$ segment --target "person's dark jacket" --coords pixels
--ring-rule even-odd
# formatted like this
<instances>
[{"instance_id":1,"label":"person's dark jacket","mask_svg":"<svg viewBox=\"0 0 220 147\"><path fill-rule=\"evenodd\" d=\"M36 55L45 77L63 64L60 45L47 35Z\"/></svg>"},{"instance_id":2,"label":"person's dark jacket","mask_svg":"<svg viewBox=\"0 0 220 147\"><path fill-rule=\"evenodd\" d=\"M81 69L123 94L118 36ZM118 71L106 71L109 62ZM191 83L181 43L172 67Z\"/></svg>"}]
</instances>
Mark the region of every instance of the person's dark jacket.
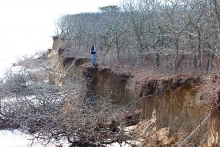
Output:
<instances>
[{"instance_id":1,"label":"person's dark jacket","mask_svg":"<svg viewBox=\"0 0 220 147\"><path fill-rule=\"evenodd\" d=\"M96 50L94 46L91 48L91 54L96 54Z\"/></svg>"}]
</instances>

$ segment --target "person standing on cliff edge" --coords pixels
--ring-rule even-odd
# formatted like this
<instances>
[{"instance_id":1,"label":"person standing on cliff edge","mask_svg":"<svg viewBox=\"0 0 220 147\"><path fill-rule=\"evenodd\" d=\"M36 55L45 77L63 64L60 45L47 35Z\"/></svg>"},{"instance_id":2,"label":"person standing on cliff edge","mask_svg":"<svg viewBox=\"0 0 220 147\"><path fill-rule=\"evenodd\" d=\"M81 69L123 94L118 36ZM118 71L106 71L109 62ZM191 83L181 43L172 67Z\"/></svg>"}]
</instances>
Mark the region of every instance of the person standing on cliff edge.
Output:
<instances>
[{"instance_id":1,"label":"person standing on cliff edge","mask_svg":"<svg viewBox=\"0 0 220 147\"><path fill-rule=\"evenodd\" d=\"M92 63L95 67L96 57L96 49L94 45L91 45L91 55Z\"/></svg>"}]
</instances>

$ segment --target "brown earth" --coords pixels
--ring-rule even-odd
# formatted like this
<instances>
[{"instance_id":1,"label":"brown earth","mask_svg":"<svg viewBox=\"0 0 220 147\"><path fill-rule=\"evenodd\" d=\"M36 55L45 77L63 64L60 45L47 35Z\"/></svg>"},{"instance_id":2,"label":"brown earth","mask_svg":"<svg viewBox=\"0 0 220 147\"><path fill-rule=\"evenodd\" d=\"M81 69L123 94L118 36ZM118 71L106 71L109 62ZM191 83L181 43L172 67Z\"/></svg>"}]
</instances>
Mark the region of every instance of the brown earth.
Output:
<instances>
[{"instance_id":1,"label":"brown earth","mask_svg":"<svg viewBox=\"0 0 220 147\"><path fill-rule=\"evenodd\" d=\"M184 146L212 146L217 145L220 141L219 117L220 87L220 77L219 73L208 75L195 76L189 75L173 75L169 76L141 74L121 73L102 65L95 67L90 63L90 59L83 57L75 57L73 51L68 49L63 48L56 44L56 40L55 38L53 49L48 52L47 56L53 61L54 69L60 71L56 76L55 84L61 85L67 80L73 80L72 77L62 73L66 73L85 79L81 84L85 84L88 91L86 96L91 96L99 98L106 97L111 98L113 103L134 107L140 112L136 117L140 121L134 123L135 135L137 138L141 138L141 142L140 146L174 146L183 141L210 113L211 115L204 125L198 130Z\"/></svg>"}]
</instances>

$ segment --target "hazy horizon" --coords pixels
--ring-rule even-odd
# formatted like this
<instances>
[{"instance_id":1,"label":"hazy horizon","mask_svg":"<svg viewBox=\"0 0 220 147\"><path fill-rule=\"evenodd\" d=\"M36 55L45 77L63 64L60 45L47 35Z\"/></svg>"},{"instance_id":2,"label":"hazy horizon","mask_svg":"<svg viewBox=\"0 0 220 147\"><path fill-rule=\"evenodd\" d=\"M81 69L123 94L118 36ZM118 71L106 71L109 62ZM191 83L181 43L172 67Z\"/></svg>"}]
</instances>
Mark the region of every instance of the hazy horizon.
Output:
<instances>
[{"instance_id":1,"label":"hazy horizon","mask_svg":"<svg viewBox=\"0 0 220 147\"><path fill-rule=\"evenodd\" d=\"M1 51L0 56L0 77L2 77L4 72L6 68L10 68L11 65L23 56L28 55L32 55L39 51L46 51L47 49L52 47L52 40L51 36L55 35L55 25L54 21L63 15L68 14L74 14L86 12L97 12L99 7L110 5L115 5L119 3L119 0L92 0L94 1L82 0L79 1L75 0L56 0L52 1L48 0L0 0L0 15L1 19L0 28Z\"/></svg>"}]
</instances>

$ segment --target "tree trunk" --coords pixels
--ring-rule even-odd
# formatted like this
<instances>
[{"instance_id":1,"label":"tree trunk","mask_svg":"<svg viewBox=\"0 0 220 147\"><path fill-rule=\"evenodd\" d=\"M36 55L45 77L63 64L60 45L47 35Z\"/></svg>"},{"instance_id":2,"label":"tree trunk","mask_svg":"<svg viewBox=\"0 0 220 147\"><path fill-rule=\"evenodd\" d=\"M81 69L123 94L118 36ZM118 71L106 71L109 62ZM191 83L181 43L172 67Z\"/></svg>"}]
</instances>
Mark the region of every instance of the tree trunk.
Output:
<instances>
[{"instance_id":1,"label":"tree trunk","mask_svg":"<svg viewBox=\"0 0 220 147\"><path fill-rule=\"evenodd\" d=\"M216 15L218 23L218 31L220 31L220 16L218 10L218 5L217 0L214 0L214 11Z\"/></svg>"},{"instance_id":2,"label":"tree trunk","mask_svg":"<svg viewBox=\"0 0 220 147\"><path fill-rule=\"evenodd\" d=\"M206 42L207 47L209 48L208 59L206 69L207 72L211 72L212 70L212 60L214 56L214 54L212 52L212 48L209 42Z\"/></svg>"},{"instance_id":3,"label":"tree trunk","mask_svg":"<svg viewBox=\"0 0 220 147\"><path fill-rule=\"evenodd\" d=\"M189 72L190 70L190 59L188 55L187 57L187 68Z\"/></svg>"},{"instance_id":4,"label":"tree trunk","mask_svg":"<svg viewBox=\"0 0 220 147\"><path fill-rule=\"evenodd\" d=\"M175 57L176 59L175 54L172 54L172 62L173 60L172 65L172 70L175 74L176 70L176 68Z\"/></svg>"},{"instance_id":5,"label":"tree trunk","mask_svg":"<svg viewBox=\"0 0 220 147\"><path fill-rule=\"evenodd\" d=\"M102 54L102 64L105 64L105 54Z\"/></svg>"},{"instance_id":6,"label":"tree trunk","mask_svg":"<svg viewBox=\"0 0 220 147\"><path fill-rule=\"evenodd\" d=\"M156 65L158 70L159 68L160 65L159 64L159 53L156 53Z\"/></svg>"},{"instance_id":7,"label":"tree trunk","mask_svg":"<svg viewBox=\"0 0 220 147\"><path fill-rule=\"evenodd\" d=\"M208 58L207 67L206 68L207 72L212 72L212 63L214 55L211 51L209 51Z\"/></svg>"},{"instance_id":8,"label":"tree trunk","mask_svg":"<svg viewBox=\"0 0 220 147\"><path fill-rule=\"evenodd\" d=\"M118 61L119 57L119 52L120 54L119 50L120 51L118 40L117 38L115 43L116 49L116 57Z\"/></svg>"},{"instance_id":9,"label":"tree trunk","mask_svg":"<svg viewBox=\"0 0 220 147\"><path fill-rule=\"evenodd\" d=\"M142 57L141 53L142 53L141 45L141 41L139 37L138 37L136 41L138 42L136 42L137 44L137 63L138 65L142 65Z\"/></svg>"},{"instance_id":10,"label":"tree trunk","mask_svg":"<svg viewBox=\"0 0 220 147\"><path fill-rule=\"evenodd\" d=\"M104 51L103 49L102 56L102 64L105 64L105 57L107 53L108 53L110 49L110 45L108 45L107 48L108 49Z\"/></svg>"},{"instance_id":11,"label":"tree trunk","mask_svg":"<svg viewBox=\"0 0 220 147\"><path fill-rule=\"evenodd\" d=\"M67 29L67 35L68 43L68 47L69 49L71 45L70 44L70 36L69 29Z\"/></svg>"},{"instance_id":12,"label":"tree trunk","mask_svg":"<svg viewBox=\"0 0 220 147\"><path fill-rule=\"evenodd\" d=\"M165 54L164 59L163 63L164 61L163 65L167 65L168 63L168 56L169 56L166 52Z\"/></svg>"},{"instance_id":13,"label":"tree trunk","mask_svg":"<svg viewBox=\"0 0 220 147\"><path fill-rule=\"evenodd\" d=\"M200 30L201 29L197 28L198 40L199 44L198 45L198 56L197 60L198 60L197 66L200 67L202 63L202 61L201 56L202 58L201 53L201 43Z\"/></svg>"},{"instance_id":14,"label":"tree trunk","mask_svg":"<svg viewBox=\"0 0 220 147\"><path fill-rule=\"evenodd\" d=\"M197 54L196 48L194 48L193 57L193 69L196 69L197 71L197 56L196 52Z\"/></svg>"},{"instance_id":15,"label":"tree trunk","mask_svg":"<svg viewBox=\"0 0 220 147\"><path fill-rule=\"evenodd\" d=\"M173 63L173 72L176 72L177 71L177 67L179 55L179 42L178 38L175 42L175 51Z\"/></svg>"}]
</instances>

